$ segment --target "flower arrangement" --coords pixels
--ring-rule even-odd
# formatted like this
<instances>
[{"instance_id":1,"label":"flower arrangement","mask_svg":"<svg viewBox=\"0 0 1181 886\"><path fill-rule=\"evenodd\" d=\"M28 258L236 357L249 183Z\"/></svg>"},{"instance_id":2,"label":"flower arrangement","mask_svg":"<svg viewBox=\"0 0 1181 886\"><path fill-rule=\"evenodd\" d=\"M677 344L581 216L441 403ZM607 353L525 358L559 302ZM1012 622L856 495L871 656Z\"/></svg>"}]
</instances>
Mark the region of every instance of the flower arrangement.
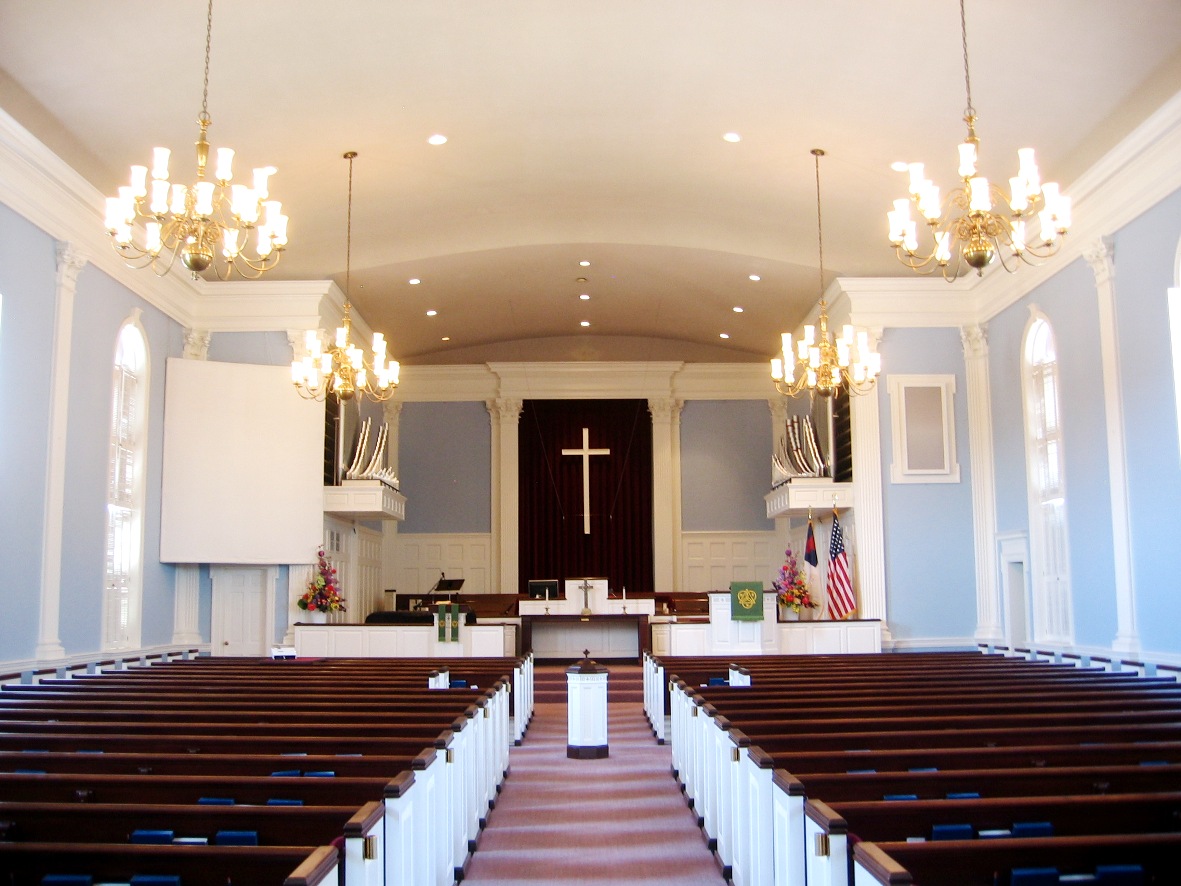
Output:
<instances>
[{"instance_id":1,"label":"flower arrangement","mask_svg":"<svg viewBox=\"0 0 1181 886\"><path fill-rule=\"evenodd\" d=\"M335 569L327 559L325 551L321 549L318 553L318 561L315 575L309 582L308 588L296 603L301 610L329 612L345 611L344 601L340 594L340 589Z\"/></svg>"},{"instance_id":2,"label":"flower arrangement","mask_svg":"<svg viewBox=\"0 0 1181 886\"><path fill-rule=\"evenodd\" d=\"M790 608L794 612L798 613L805 608L816 608L817 604L810 595L806 580L798 565L797 560L790 547L785 552L785 564L780 568L778 577L772 584L779 602Z\"/></svg>"}]
</instances>

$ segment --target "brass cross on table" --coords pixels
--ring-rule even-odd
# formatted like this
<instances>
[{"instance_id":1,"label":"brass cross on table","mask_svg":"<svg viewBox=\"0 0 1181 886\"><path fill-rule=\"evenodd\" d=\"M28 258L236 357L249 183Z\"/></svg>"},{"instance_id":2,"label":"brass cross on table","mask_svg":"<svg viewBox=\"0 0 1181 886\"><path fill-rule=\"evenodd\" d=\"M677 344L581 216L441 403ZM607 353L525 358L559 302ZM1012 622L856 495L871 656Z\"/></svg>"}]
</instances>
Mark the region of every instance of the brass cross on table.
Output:
<instances>
[{"instance_id":1,"label":"brass cross on table","mask_svg":"<svg viewBox=\"0 0 1181 886\"><path fill-rule=\"evenodd\" d=\"M600 455L604 456L610 454L610 449L591 449L589 445L589 429L584 427L582 431L582 449L564 449L560 452L564 455L582 456L583 490L583 518L584 534L590 535L590 456Z\"/></svg>"}]
</instances>

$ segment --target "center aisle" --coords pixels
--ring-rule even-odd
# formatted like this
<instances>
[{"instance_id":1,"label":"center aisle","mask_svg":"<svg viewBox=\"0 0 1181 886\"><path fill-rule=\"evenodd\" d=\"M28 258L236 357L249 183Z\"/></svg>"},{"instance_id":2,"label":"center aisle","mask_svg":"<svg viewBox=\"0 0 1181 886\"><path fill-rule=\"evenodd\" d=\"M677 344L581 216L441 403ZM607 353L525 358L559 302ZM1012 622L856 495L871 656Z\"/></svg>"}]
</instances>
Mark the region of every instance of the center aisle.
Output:
<instances>
[{"instance_id":1,"label":"center aisle","mask_svg":"<svg viewBox=\"0 0 1181 886\"><path fill-rule=\"evenodd\" d=\"M639 701L612 701L608 706L609 758L594 760L573 760L566 758L567 726L565 702L538 702L523 744L510 752L510 773L468 867L463 886L502 886L545 883L597 886L632 884L643 886L721 886L725 881L671 773L671 749L656 744ZM641 670L610 665L609 687L614 679ZM609 698L627 695L609 690Z\"/></svg>"}]
</instances>

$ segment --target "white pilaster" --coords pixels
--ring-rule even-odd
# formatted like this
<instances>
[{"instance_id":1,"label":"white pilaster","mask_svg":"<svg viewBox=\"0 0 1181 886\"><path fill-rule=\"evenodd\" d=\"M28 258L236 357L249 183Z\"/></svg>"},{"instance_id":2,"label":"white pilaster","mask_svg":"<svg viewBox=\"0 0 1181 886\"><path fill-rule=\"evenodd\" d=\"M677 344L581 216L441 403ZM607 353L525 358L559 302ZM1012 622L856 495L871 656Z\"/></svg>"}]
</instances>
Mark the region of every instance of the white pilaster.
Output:
<instances>
[{"instance_id":1,"label":"white pilaster","mask_svg":"<svg viewBox=\"0 0 1181 886\"><path fill-rule=\"evenodd\" d=\"M55 288L55 310L50 373L50 398L48 422L48 448L44 505L44 531L41 562L39 626L35 657L42 661L65 657L65 651L60 640L60 604L67 437L72 330L77 277L89 259L70 243L58 242Z\"/></svg>"},{"instance_id":2,"label":"white pilaster","mask_svg":"<svg viewBox=\"0 0 1181 886\"><path fill-rule=\"evenodd\" d=\"M187 328L184 333L184 350L183 355L184 359L206 360L211 339L211 332L206 329L199 329Z\"/></svg>"},{"instance_id":3,"label":"white pilaster","mask_svg":"<svg viewBox=\"0 0 1181 886\"><path fill-rule=\"evenodd\" d=\"M660 593L677 589L675 565L679 560L679 526L676 522L677 511L673 475L675 470L679 473L679 464L674 466L674 448L673 444L674 414L678 419L684 402L669 398L649 398L648 406L652 419L652 471L653 493L652 505L653 539L654 589Z\"/></svg>"},{"instance_id":4,"label":"white pilaster","mask_svg":"<svg viewBox=\"0 0 1181 886\"><path fill-rule=\"evenodd\" d=\"M516 593L518 589L519 549L519 445L519 421L524 401L514 398L496 398L486 403L493 422L492 445L492 509L491 522L493 538L493 555L498 562L493 564L499 577L499 587L492 590L497 593Z\"/></svg>"},{"instance_id":5,"label":"white pilaster","mask_svg":"<svg viewBox=\"0 0 1181 886\"><path fill-rule=\"evenodd\" d=\"M1138 653L1140 646L1136 617L1135 588L1129 509L1127 466L1118 335L1118 324L1114 288L1114 249L1109 241L1100 238L1083 251L1094 274L1096 282L1108 459L1117 624L1112 646L1113 652Z\"/></svg>"},{"instance_id":6,"label":"white pilaster","mask_svg":"<svg viewBox=\"0 0 1181 886\"><path fill-rule=\"evenodd\" d=\"M174 628L171 642L175 645L191 646L203 643L199 628L199 567L194 564L184 564L176 566L174 578Z\"/></svg>"},{"instance_id":7,"label":"white pilaster","mask_svg":"<svg viewBox=\"0 0 1181 886\"><path fill-rule=\"evenodd\" d=\"M973 527L975 555L977 610L976 640L997 641L1004 637L1000 619L1000 592L995 538L996 530L995 467L992 433L990 387L987 334L984 325L971 325L960 328L966 373L970 467L972 481Z\"/></svg>"},{"instance_id":8,"label":"white pilaster","mask_svg":"<svg viewBox=\"0 0 1181 886\"><path fill-rule=\"evenodd\" d=\"M881 620L882 646L887 649L892 641L887 621L886 588L884 556L884 516L883 512L879 401L879 390L876 386L871 393L851 397L850 410L852 449L855 528L856 532L855 571L860 604L859 617Z\"/></svg>"}]
</instances>

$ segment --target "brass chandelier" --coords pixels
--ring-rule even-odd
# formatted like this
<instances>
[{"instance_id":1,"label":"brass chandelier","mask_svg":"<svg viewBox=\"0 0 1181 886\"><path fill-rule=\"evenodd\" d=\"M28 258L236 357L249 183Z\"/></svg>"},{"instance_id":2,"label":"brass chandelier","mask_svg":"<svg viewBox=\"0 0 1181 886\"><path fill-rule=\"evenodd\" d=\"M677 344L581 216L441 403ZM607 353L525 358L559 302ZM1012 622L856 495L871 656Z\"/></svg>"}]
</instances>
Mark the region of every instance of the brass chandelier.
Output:
<instances>
[{"instance_id":1,"label":"brass chandelier","mask_svg":"<svg viewBox=\"0 0 1181 886\"><path fill-rule=\"evenodd\" d=\"M277 171L271 166L254 168L252 186L233 182L233 149L218 148L212 180L207 177L210 148L206 133L212 121L208 112L208 97L213 0L208 1L202 109L197 119L200 130L196 143L197 181L191 186L169 182L169 148L155 147L150 175L147 166L132 166L130 184L118 189L119 196L106 199L106 226L114 247L131 268L149 267L160 277L170 272L177 258L195 277L211 268L222 281L236 273L252 280L276 265L287 244L287 216L282 214L281 202L270 199L268 180ZM142 238L136 239L135 222L144 221Z\"/></svg>"},{"instance_id":2,"label":"brass chandelier","mask_svg":"<svg viewBox=\"0 0 1181 886\"><path fill-rule=\"evenodd\" d=\"M967 137L959 146L959 173L962 183L941 202L939 188L925 177L923 163L905 164L909 175L909 197L894 200L894 209L888 213L890 241L900 262L919 273L931 274L937 267L948 282L973 268L979 276L996 257L1007 272L1015 272L1021 263L1033 264L1056 253L1071 224L1070 198L1060 194L1057 183L1041 182L1032 147L1018 149L1019 167L1017 175L1009 179L1010 193L1007 198L1001 189L977 172L979 141L975 127L977 116L972 104L964 0L960 0L961 31L967 103L963 118L967 126ZM920 252L916 222L909 214L912 202L929 229L932 241L928 252ZM1036 239L1030 242L1025 224L1037 215L1041 227Z\"/></svg>"},{"instance_id":3,"label":"brass chandelier","mask_svg":"<svg viewBox=\"0 0 1181 886\"><path fill-rule=\"evenodd\" d=\"M349 298L351 279L351 233L353 166L357 152L349 151L342 156L349 162L346 264L346 275L342 325L336 329L335 339L331 345L323 347L318 329L306 332L305 356L292 362L292 381L299 394L306 399L323 400L331 394L344 402L361 395L379 403L391 398L399 382L400 364L386 358L387 344L382 333L373 333L372 357L367 358L363 351L351 343L351 306Z\"/></svg>"},{"instance_id":4,"label":"brass chandelier","mask_svg":"<svg viewBox=\"0 0 1181 886\"><path fill-rule=\"evenodd\" d=\"M880 355L870 345L868 331L844 324L840 337L835 338L829 328L824 286L823 232L821 210L819 160L825 151L816 147L811 152L815 159L819 261L819 316L817 326L805 325L803 337L793 346L792 334L783 333L781 355L771 359L771 377L779 394L795 397L807 392L810 396L835 397L844 389L851 395L866 393L873 389L881 367Z\"/></svg>"}]
</instances>

